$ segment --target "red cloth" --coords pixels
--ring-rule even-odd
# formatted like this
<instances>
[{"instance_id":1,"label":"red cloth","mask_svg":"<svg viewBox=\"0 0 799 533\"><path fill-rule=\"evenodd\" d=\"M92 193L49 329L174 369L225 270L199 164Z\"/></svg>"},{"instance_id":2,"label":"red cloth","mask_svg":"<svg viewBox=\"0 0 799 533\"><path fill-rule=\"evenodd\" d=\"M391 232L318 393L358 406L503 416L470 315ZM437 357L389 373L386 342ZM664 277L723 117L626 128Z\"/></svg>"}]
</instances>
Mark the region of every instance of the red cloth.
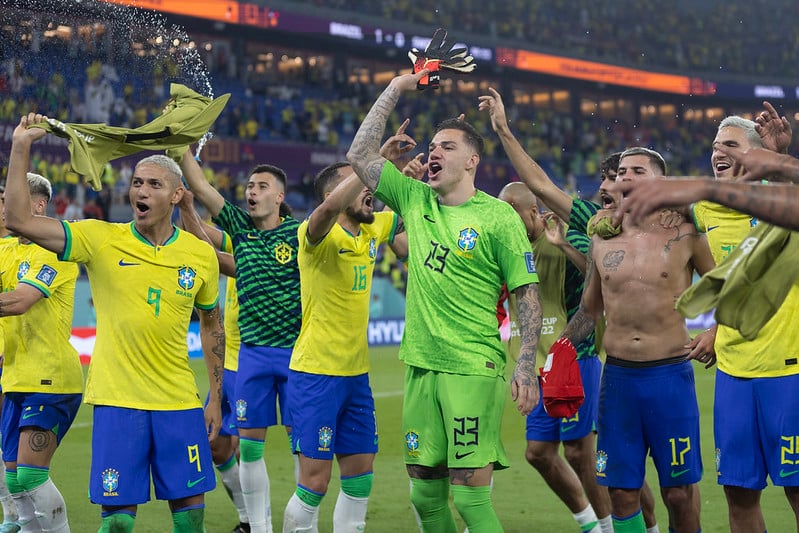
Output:
<instances>
[{"instance_id":1,"label":"red cloth","mask_svg":"<svg viewBox=\"0 0 799 533\"><path fill-rule=\"evenodd\" d=\"M505 301L509 299L509 291L507 290L507 286L503 284L497 305L496 314L498 322L498 326L501 326L508 315L507 311L504 306Z\"/></svg>"},{"instance_id":2,"label":"red cloth","mask_svg":"<svg viewBox=\"0 0 799 533\"><path fill-rule=\"evenodd\" d=\"M576 351L572 343L568 339L562 338L553 344L549 351L545 367L540 369L542 381L542 392L544 408L551 417L558 418L569 418L575 415L585 398Z\"/></svg>"}]
</instances>

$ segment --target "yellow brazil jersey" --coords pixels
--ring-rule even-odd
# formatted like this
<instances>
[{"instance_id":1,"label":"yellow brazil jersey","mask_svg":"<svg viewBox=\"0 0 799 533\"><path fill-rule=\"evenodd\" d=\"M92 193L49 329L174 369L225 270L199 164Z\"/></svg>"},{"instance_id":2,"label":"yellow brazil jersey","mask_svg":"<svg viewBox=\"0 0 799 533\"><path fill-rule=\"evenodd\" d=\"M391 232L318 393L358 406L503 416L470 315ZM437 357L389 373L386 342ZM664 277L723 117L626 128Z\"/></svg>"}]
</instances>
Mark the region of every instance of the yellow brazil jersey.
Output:
<instances>
[{"instance_id":1,"label":"yellow brazil jersey","mask_svg":"<svg viewBox=\"0 0 799 533\"><path fill-rule=\"evenodd\" d=\"M224 312L224 327L226 339L224 369L232 371L237 371L238 365L238 354L240 346L240 334L238 326L239 305L236 284L236 279L228 276L226 286ZM227 233L223 233L223 237L222 250L228 253L233 253L232 242Z\"/></svg>"},{"instance_id":2,"label":"yellow brazil jersey","mask_svg":"<svg viewBox=\"0 0 799 533\"><path fill-rule=\"evenodd\" d=\"M367 334L371 283L377 251L380 244L392 241L399 217L393 212L375 213L375 221L370 224L361 224L358 235L352 235L336 223L322 240L314 245L307 240L308 220L304 221L298 228L299 243L298 262L300 272L302 311L302 326L293 350L290 365L290 369L309 373L340 376L353 376L367 373L369 368Z\"/></svg>"},{"instance_id":3,"label":"yellow brazil jersey","mask_svg":"<svg viewBox=\"0 0 799 533\"><path fill-rule=\"evenodd\" d=\"M83 375L78 353L70 343L76 279L78 275L77 265L59 261L55 254L37 245L19 243L15 246L7 246L2 249L5 255L13 250L16 265L8 284L4 283L4 291L15 290L25 283L41 292L43 296L22 315L5 317L4 334L4 369L2 377L3 392L32 392L62 394L81 393L83 388Z\"/></svg>"},{"instance_id":4,"label":"yellow brazil jersey","mask_svg":"<svg viewBox=\"0 0 799 533\"><path fill-rule=\"evenodd\" d=\"M15 280L17 270L15 260L16 260L15 249L17 242L17 238L10 235L0 238L0 293L10 289L8 287L13 285L11 280ZM3 318L0 317L0 355L3 355L4 347L3 328L7 317Z\"/></svg>"},{"instance_id":5,"label":"yellow brazil jersey","mask_svg":"<svg viewBox=\"0 0 799 533\"><path fill-rule=\"evenodd\" d=\"M217 259L212 247L187 232L176 229L165 244L154 246L137 232L133 223L113 224L96 220L86 220L75 222L64 222L66 240L62 259L86 264L97 317L96 339L87 379L85 397L86 403L149 410L177 410L201 407L194 375L188 364L187 334L193 307L212 310L217 302L219 273Z\"/></svg>"},{"instance_id":6,"label":"yellow brazil jersey","mask_svg":"<svg viewBox=\"0 0 799 533\"><path fill-rule=\"evenodd\" d=\"M799 329L795 325L799 319L799 283L795 282L781 307L760 331L754 340L747 342L736 329L719 324L715 344L718 368L729 375L744 378L785 376L799 373ZM699 202L692 208L697 229L706 232L711 252L717 264L727 257L750 232L757 223L756 219L723 206L708 202Z\"/></svg>"}]
</instances>

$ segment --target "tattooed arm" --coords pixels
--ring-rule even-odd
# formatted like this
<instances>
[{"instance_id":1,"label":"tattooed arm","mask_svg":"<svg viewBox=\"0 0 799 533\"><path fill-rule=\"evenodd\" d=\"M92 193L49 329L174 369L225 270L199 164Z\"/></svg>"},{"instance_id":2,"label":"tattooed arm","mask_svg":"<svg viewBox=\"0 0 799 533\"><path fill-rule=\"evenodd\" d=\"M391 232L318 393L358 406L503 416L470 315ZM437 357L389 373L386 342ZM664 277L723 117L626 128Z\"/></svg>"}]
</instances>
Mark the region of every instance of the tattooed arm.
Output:
<instances>
[{"instance_id":1,"label":"tattooed arm","mask_svg":"<svg viewBox=\"0 0 799 533\"><path fill-rule=\"evenodd\" d=\"M517 409L523 416L527 416L538 402L539 393L535 367L536 361L536 354L542 323L542 309L540 304L538 284L528 284L517 288L514 292L517 300L517 320L520 333L521 341L517 363L514 370L511 384L513 400L517 402Z\"/></svg>"},{"instance_id":2,"label":"tattooed arm","mask_svg":"<svg viewBox=\"0 0 799 533\"><path fill-rule=\"evenodd\" d=\"M429 72L425 69L418 73L401 75L394 78L373 105L357 131L351 146L347 154L347 159L363 183L373 192L376 188L386 159L379 154L381 142L389 115L394 109L402 92L408 90L415 89L417 81Z\"/></svg>"},{"instance_id":3,"label":"tattooed arm","mask_svg":"<svg viewBox=\"0 0 799 533\"><path fill-rule=\"evenodd\" d=\"M205 422L208 432L209 440L213 440L218 434L221 424L221 413L222 381L225 351L225 334L221 314L217 305L213 309L205 310L197 308L200 324L200 335L203 354L207 369L209 384L209 400L205 410Z\"/></svg>"},{"instance_id":4,"label":"tattooed arm","mask_svg":"<svg viewBox=\"0 0 799 533\"><path fill-rule=\"evenodd\" d=\"M568 339L575 345L585 339L590 333L594 331L596 322L603 311L603 304L598 273L593 258L593 238L587 254L587 269L583 294L579 309L569 321L560 336Z\"/></svg>"}]
</instances>

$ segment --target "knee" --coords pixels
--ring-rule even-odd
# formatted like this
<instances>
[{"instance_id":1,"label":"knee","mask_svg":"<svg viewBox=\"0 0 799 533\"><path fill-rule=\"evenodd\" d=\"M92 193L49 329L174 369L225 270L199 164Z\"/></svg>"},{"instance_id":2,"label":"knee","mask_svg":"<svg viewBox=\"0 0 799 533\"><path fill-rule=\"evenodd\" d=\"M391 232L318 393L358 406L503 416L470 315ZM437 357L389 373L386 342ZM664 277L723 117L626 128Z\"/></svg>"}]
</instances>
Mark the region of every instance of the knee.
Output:
<instances>
[{"instance_id":1,"label":"knee","mask_svg":"<svg viewBox=\"0 0 799 533\"><path fill-rule=\"evenodd\" d=\"M693 504L693 491L698 489L693 485L686 485L682 486L664 488L663 491L664 504L670 509L681 508Z\"/></svg>"},{"instance_id":2,"label":"knee","mask_svg":"<svg viewBox=\"0 0 799 533\"><path fill-rule=\"evenodd\" d=\"M538 470L544 469L552 460L551 454L547 447L543 446L531 441L529 442L525 452L525 458L529 464Z\"/></svg>"},{"instance_id":3,"label":"knee","mask_svg":"<svg viewBox=\"0 0 799 533\"><path fill-rule=\"evenodd\" d=\"M431 479L422 479L412 478L411 481L412 488L410 498L412 504L420 516L426 516L448 505L449 489L449 478Z\"/></svg>"}]
</instances>

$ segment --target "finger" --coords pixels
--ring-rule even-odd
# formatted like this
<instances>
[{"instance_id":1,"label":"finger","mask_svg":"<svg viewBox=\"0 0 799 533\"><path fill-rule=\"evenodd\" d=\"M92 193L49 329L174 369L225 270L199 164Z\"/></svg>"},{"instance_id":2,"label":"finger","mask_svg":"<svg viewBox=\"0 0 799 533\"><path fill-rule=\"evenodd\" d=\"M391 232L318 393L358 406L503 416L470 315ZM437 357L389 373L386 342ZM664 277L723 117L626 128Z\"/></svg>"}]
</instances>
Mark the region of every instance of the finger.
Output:
<instances>
[{"instance_id":1,"label":"finger","mask_svg":"<svg viewBox=\"0 0 799 533\"><path fill-rule=\"evenodd\" d=\"M512 400L515 401L518 399L519 395L519 388L517 383L516 380L512 380L511 385Z\"/></svg>"},{"instance_id":2,"label":"finger","mask_svg":"<svg viewBox=\"0 0 799 533\"><path fill-rule=\"evenodd\" d=\"M412 79L413 77L414 81L418 83L421 79L428 75L429 75L430 71L428 68L424 68L417 73L412 74Z\"/></svg>"},{"instance_id":3,"label":"finger","mask_svg":"<svg viewBox=\"0 0 799 533\"><path fill-rule=\"evenodd\" d=\"M779 115L775 108L768 101L764 101L763 103L764 111L761 113L767 118L765 119L772 118L778 118Z\"/></svg>"},{"instance_id":4,"label":"finger","mask_svg":"<svg viewBox=\"0 0 799 533\"><path fill-rule=\"evenodd\" d=\"M501 101L501 97L500 95L493 87L489 87L488 89L491 94L497 101Z\"/></svg>"},{"instance_id":5,"label":"finger","mask_svg":"<svg viewBox=\"0 0 799 533\"><path fill-rule=\"evenodd\" d=\"M415 156L413 159L414 160L420 163L422 159L425 155L426 154L422 152Z\"/></svg>"},{"instance_id":6,"label":"finger","mask_svg":"<svg viewBox=\"0 0 799 533\"><path fill-rule=\"evenodd\" d=\"M396 131L396 135L399 136L404 134L407 127L410 123L410 119L406 118Z\"/></svg>"},{"instance_id":7,"label":"finger","mask_svg":"<svg viewBox=\"0 0 799 533\"><path fill-rule=\"evenodd\" d=\"M466 114L462 113L457 117L457 120L462 121L465 119L465 115Z\"/></svg>"}]
</instances>

